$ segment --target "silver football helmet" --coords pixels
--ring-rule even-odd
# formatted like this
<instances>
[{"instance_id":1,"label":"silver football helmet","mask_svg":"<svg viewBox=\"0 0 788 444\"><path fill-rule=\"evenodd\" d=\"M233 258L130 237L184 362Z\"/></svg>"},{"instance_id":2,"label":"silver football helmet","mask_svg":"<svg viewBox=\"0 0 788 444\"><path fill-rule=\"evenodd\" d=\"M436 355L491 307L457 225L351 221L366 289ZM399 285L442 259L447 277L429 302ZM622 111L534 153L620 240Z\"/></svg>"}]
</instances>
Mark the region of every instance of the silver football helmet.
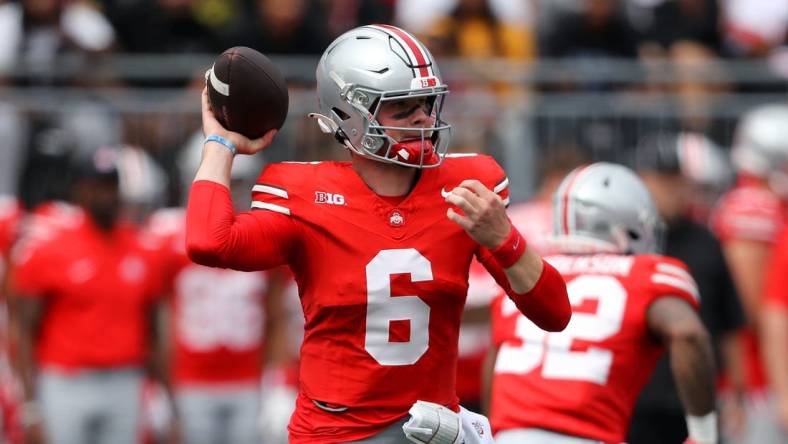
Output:
<instances>
[{"instance_id":1,"label":"silver football helmet","mask_svg":"<svg viewBox=\"0 0 788 444\"><path fill-rule=\"evenodd\" d=\"M338 141L357 154L380 161L421 168L438 166L447 150L450 136L450 126L441 120L443 100L449 88L443 83L433 57L423 44L409 33L390 25L369 25L356 28L340 36L326 49L318 64L316 74L320 114L313 113L322 131L334 135ZM378 113L383 103L412 98L426 98L426 112L433 124L427 128L382 126L378 121ZM395 140L387 134L387 130L401 131L407 135L401 140Z\"/></svg>"},{"instance_id":2,"label":"silver football helmet","mask_svg":"<svg viewBox=\"0 0 788 444\"><path fill-rule=\"evenodd\" d=\"M662 237L663 225L655 204L648 190L635 173L621 165L599 162L573 170L562 182L553 198L554 241L556 249L565 253L583 253L606 252L633 254L659 252Z\"/></svg>"},{"instance_id":3,"label":"silver football helmet","mask_svg":"<svg viewBox=\"0 0 788 444\"><path fill-rule=\"evenodd\" d=\"M774 191L788 198L788 105L782 104L768 104L756 108L746 113L741 119L736 129L731 156L732 162L737 171L767 179Z\"/></svg>"}]
</instances>

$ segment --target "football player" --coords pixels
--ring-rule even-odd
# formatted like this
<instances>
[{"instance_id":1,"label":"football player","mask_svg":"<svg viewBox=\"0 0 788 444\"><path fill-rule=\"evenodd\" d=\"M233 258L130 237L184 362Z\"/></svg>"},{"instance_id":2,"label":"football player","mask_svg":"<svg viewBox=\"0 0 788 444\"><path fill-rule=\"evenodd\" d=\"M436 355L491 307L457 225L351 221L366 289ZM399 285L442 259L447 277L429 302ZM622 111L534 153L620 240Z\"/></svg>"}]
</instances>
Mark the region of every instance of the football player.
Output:
<instances>
[{"instance_id":1,"label":"football player","mask_svg":"<svg viewBox=\"0 0 788 444\"><path fill-rule=\"evenodd\" d=\"M76 178L71 188L74 205L63 203L47 203L35 211L12 255L12 282L19 313L19 365L26 399L25 412L27 442L38 442L43 427L46 443L139 443L140 396L149 350L150 323L161 287L159 268L152 239L142 235L137 227L120 218L119 151L106 146L76 159Z\"/></svg>"},{"instance_id":2,"label":"football player","mask_svg":"<svg viewBox=\"0 0 788 444\"><path fill-rule=\"evenodd\" d=\"M460 412L455 390L457 339L471 259L476 255L504 288L522 313L547 331L562 331L571 315L564 282L558 272L529 247L505 215L509 183L503 170L491 157L473 155L447 156L449 125L441 120L442 104L448 90L429 51L409 33L385 24L358 27L340 36L327 48L317 67L317 87L321 114L314 115L320 126L350 151L350 162L289 162L267 165L253 188L252 211L234 215L228 187L233 154L256 154L272 141L274 130L254 142L223 128L211 113L203 92L203 128L207 137L202 162L191 190L187 214L187 249L194 262L254 271L288 263L297 281L305 319L305 333L301 350L300 391L289 427L291 442L404 442L403 428L411 405L417 411L434 410L418 417L445 418L446 412ZM456 428L444 435L441 428L420 427L410 435L437 441L456 438Z\"/></svg>"},{"instance_id":3,"label":"football player","mask_svg":"<svg viewBox=\"0 0 788 444\"><path fill-rule=\"evenodd\" d=\"M555 194L553 210L556 254L546 258L565 278L573 312L572 320L563 332L544 332L519 313L506 298L498 298L493 304L493 337L497 348L493 375L490 418L498 443L545 443L578 444L624 442L636 397L665 349L670 353L673 372L687 417L690 438L694 443L716 444L717 431L714 397L713 357L708 335L697 314L698 290L684 264L675 259L656 254L661 220L646 188L633 172L623 166L606 163L597 163L574 170L566 177Z\"/></svg>"},{"instance_id":4,"label":"football player","mask_svg":"<svg viewBox=\"0 0 788 444\"><path fill-rule=\"evenodd\" d=\"M720 241L747 318L747 324L743 336L746 393L737 395L744 397L747 414L745 430L734 437L739 443L761 444L783 442L772 403L772 395L767 383L758 345L758 332L762 330L761 317L763 307L764 273L776 239L785 225L788 193L788 104L769 104L756 107L743 115L735 131L731 159L738 176L735 186L722 197L712 215L711 226Z\"/></svg>"}]
</instances>

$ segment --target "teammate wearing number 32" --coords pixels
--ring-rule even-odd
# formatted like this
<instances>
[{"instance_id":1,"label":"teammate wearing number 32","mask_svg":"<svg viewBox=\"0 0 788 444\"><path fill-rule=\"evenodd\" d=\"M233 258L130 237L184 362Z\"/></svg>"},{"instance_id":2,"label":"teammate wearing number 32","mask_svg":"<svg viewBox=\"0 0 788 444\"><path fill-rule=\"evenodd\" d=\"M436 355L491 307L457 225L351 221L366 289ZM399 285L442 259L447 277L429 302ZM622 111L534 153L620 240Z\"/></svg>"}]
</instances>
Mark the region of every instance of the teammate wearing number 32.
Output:
<instances>
[{"instance_id":1,"label":"teammate wearing number 32","mask_svg":"<svg viewBox=\"0 0 788 444\"><path fill-rule=\"evenodd\" d=\"M655 205L644 185L632 171L620 165L598 163L576 169L565 178L554 196L553 214L556 251L563 253L545 258L560 271L566 281L573 315L568 327L560 333L546 333L522 316L502 297L493 302L493 336L497 349L493 375L490 418L498 443L565 444L619 443L625 440L636 397L647 381L664 349L670 353L672 369L687 416L690 441L697 444L717 444L712 353L708 335L697 314L698 290L685 265L677 259L654 254L657 249L661 222Z\"/></svg>"},{"instance_id":2,"label":"teammate wearing number 32","mask_svg":"<svg viewBox=\"0 0 788 444\"><path fill-rule=\"evenodd\" d=\"M208 139L191 193L187 216L187 247L191 258L199 263L245 270L265 269L287 263L297 280L305 318L305 333L301 352L300 391L289 427L291 442L407 442L402 426L416 400L426 401L417 407L444 406L455 412L460 410L454 388L459 323L468 285L469 266L474 255L487 267L523 314L544 330L561 331L571 316L565 284L557 271L541 259L511 225L505 213L508 180L499 165L489 156L447 156L449 126L440 119L443 100L448 91L429 52L419 41L401 29L386 24L357 27L336 39L326 50L317 67L317 89L321 114L313 114L322 130L329 133L350 151L350 162L288 162L267 165L253 188L252 211L234 215L227 187L233 152L252 155L271 143L273 132L251 141L220 126L203 96L203 128ZM413 433L410 439L430 439L430 431L428 426Z\"/></svg>"}]
</instances>

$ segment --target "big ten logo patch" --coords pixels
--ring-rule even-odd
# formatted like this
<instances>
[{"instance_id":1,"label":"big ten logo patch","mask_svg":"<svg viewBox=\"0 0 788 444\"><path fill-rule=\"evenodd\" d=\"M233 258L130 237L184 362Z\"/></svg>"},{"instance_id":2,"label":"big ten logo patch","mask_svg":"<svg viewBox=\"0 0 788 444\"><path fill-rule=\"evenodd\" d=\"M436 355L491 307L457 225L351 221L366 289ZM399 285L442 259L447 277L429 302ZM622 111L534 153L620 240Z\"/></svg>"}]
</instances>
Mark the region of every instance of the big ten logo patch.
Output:
<instances>
[{"instance_id":1,"label":"big ten logo patch","mask_svg":"<svg viewBox=\"0 0 788 444\"><path fill-rule=\"evenodd\" d=\"M430 88L438 86L439 84L437 77L433 76L427 77L417 77L411 81L411 89L417 89Z\"/></svg>"},{"instance_id":2,"label":"big ten logo patch","mask_svg":"<svg viewBox=\"0 0 788 444\"><path fill-rule=\"evenodd\" d=\"M315 203L321 204L340 205L345 205L346 203L344 196L340 194L335 194L319 191L315 191Z\"/></svg>"}]
</instances>

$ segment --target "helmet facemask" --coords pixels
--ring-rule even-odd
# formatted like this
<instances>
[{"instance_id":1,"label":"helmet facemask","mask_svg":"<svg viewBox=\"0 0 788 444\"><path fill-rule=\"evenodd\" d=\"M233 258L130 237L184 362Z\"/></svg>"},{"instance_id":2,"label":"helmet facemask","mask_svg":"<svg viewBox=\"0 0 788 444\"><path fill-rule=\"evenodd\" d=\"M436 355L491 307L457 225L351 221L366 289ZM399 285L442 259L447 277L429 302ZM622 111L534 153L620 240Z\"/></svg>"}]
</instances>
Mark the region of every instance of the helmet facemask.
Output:
<instances>
[{"instance_id":1,"label":"helmet facemask","mask_svg":"<svg viewBox=\"0 0 788 444\"><path fill-rule=\"evenodd\" d=\"M441 119L444 99L449 90L445 84L435 87L412 90L389 91L383 92L361 87L348 87L345 99L363 119L365 131L357 147L348 141L348 148L361 155L381 161L409 167L424 168L437 167L447 152L451 126ZM388 103L419 98L424 98L425 113L432 124L426 127L388 126L379 122L380 109ZM389 134L393 131L405 133L398 141Z\"/></svg>"}]
</instances>

